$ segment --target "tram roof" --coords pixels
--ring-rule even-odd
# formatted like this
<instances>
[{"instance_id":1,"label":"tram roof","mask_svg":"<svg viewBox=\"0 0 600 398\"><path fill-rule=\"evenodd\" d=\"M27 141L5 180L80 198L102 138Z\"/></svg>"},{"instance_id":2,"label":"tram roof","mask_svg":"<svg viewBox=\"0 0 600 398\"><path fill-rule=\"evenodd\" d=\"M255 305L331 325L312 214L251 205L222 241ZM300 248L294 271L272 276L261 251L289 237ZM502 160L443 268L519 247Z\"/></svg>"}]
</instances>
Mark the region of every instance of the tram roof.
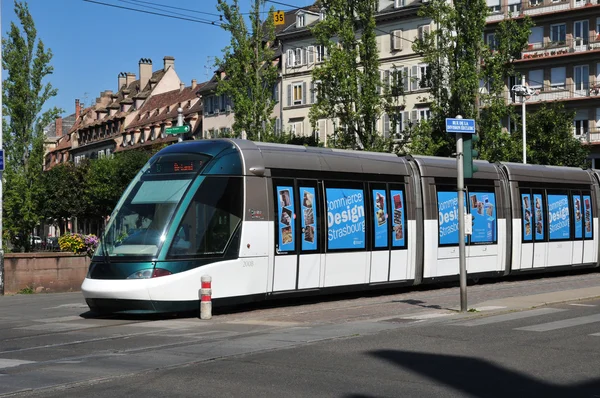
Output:
<instances>
[{"instance_id":1,"label":"tram roof","mask_svg":"<svg viewBox=\"0 0 600 398\"><path fill-rule=\"evenodd\" d=\"M409 156L408 158L416 162L419 167L420 173L422 177L434 177L457 178L457 162L455 158L450 158L427 156ZM487 179L496 180L500 179L499 171L495 165L486 161L477 160L473 163L478 167L478 171L473 177L477 179Z\"/></svg>"},{"instance_id":2,"label":"tram roof","mask_svg":"<svg viewBox=\"0 0 600 398\"><path fill-rule=\"evenodd\" d=\"M358 151L344 150L296 145L255 142L244 140L231 140L240 148L247 170L260 164L265 168L280 168L302 170L359 173L409 175L409 168L406 160L394 154Z\"/></svg>"},{"instance_id":3,"label":"tram roof","mask_svg":"<svg viewBox=\"0 0 600 398\"><path fill-rule=\"evenodd\" d=\"M579 183L588 184L592 183L592 177L587 171L579 168L570 167L554 166L538 165L515 163L502 162L500 164L508 177L509 181L519 181L549 183L564 183L575 184Z\"/></svg>"}]
</instances>

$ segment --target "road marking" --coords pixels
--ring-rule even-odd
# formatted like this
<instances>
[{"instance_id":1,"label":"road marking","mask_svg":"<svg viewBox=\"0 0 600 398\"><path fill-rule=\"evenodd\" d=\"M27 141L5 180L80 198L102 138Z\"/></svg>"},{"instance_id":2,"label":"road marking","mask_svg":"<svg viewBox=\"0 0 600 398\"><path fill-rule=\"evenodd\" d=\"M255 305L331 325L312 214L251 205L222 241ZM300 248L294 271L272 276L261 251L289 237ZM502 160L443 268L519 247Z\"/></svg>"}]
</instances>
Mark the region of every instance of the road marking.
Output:
<instances>
[{"instance_id":1,"label":"road marking","mask_svg":"<svg viewBox=\"0 0 600 398\"><path fill-rule=\"evenodd\" d=\"M570 304L568 305L574 306L589 307L594 307L597 305L585 304Z\"/></svg>"},{"instance_id":2,"label":"road marking","mask_svg":"<svg viewBox=\"0 0 600 398\"><path fill-rule=\"evenodd\" d=\"M420 314L409 316L403 316L400 318L405 319L422 320L436 318L453 315L455 315L455 313L426 313L424 314Z\"/></svg>"},{"instance_id":3,"label":"road marking","mask_svg":"<svg viewBox=\"0 0 600 398\"><path fill-rule=\"evenodd\" d=\"M0 369L19 366L25 364L34 363L34 361L19 360L13 359L4 359L0 358Z\"/></svg>"},{"instance_id":4,"label":"road marking","mask_svg":"<svg viewBox=\"0 0 600 398\"><path fill-rule=\"evenodd\" d=\"M544 308L540 309L535 309L521 312L517 312L487 317L470 321L459 323L461 322L454 323L451 325L462 326L478 326L502 322L509 321L554 313L565 311L568 311L565 309Z\"/></svg>"},{"instance_id":5,"label":"road marking","mask_svg":"<svg viewBox=\"0 0 600 398\"><path fill-rule=\"evenodd\" d=\"M517 330L542 332L554 330L598 322L600 322L600 313L595 315L585 316L558 321L546 323L525 327L514 329Z\"/></svg>"}]
</instances>

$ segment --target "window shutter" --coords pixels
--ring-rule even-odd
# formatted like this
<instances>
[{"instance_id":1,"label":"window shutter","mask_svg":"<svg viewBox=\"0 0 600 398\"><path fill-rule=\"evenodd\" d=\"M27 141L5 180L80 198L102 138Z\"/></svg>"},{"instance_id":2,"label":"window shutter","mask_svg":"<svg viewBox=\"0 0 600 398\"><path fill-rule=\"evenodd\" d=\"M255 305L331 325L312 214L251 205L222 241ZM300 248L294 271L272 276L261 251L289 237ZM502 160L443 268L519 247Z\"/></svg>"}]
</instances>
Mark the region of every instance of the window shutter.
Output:
<instances>
[{"instance_id":1,"label":"window shutter","mask_svg":"<svg viewBox=\"0 0 600 398\"><path fill-rule=\"evenodd\" d=\"M419 115L418 110L412 110L411 113L411 120L414 124L415 123L419 121Z\"/></svg>"},{"instance_id":2,"label":"window shutter","mask_svg":"<svg viewBox=\"0 0 600 398\"><path fill-rule=\"evenodd\" d=\"M409 67L404 67L403 69L402 67L403 81L403 87L405 92L409 92L410 88L409 83Z\"/></svg>"},{"instance_id":3,"label":"window shutter","mask_svg":"<svg viewBox=\"0 0 600 398\"><path fill-rule=\"evenodd\" d=\"M292 102L292 85L290 84L288 84L287 89L287 105L288 107L291 106Z\"/></svg>"},{"instance_id":4,"label":"window shutter","mask_svg":"<svg viewBox=\"0 0 600 398\"><path fill-rule=\"evenodd\" d=\"M383 81L382 83L383 77L383 71L379 70L379 82L377 85L377 94L380 95L382 94L382 89Z\"/></svg>"},{"instance_id":5,"label":"window shutter","mask_svg":"<svg viewBox=\"0 0 600 398\"><path fill-rule=\"evenodd\" d=\"M383 136L384 138L388 138L389 137L390 127L390 121L389 116L387 113L383 115Z\"/></svg>"},{"instance_id":6,"label":"window shutter","mask_svg":"<svg viewBox=\"0 0 600 398\"><path fill-rule=\"evenodd\" d=\"M314 81L311 81L311 93L310 97L311 99L311 103L315 103L315 85Z\"/></svg>"},{"instance_id":7,"label":"window shutter","mask_svg":"<svg viewBox=\"0 0 600 398\"><path fill-rule=\"evenodd\" d=\"M403 31L401 30L395 30L391 32L391 36L392 50L395 51L399 51L403 49L403 41L402 37Z\"/></svg>"},{"instance_id":8,"label":"window shutter","mask_svg":"<svg viewBox=\"0 0 600 398\"><path fill-rule=\"evenodd\" d=\"M294 64L294 51L290 49L288 49L287 52L287 60L286 64L288 68L292 67Z\"/></svg>"},{"instance_id":9,"label":"window shutter","mask_svg":"<svg viewBox=\"0 0 600 398\"><path fill-rule=\"evenodd\" d=\"M411 90L417 90L419 86L418 83L418 66L416 65L414 66L412 66L411 77Z\"/></svg>"},{"instance_id":10,"label":"window shutter","mask_svg":"<svg viewBox=\"0 0 600 398\"><path fill-rule=\"evenodd\" d=\"M409 128L408 127L410 121L409 114L409 112L408 111L403 111L405 112L402 112L403 125L403 129Z\"/></svg>"},{"instance_id":11,"label":"window shutter","mask_svg":"<svg viewBox=\"0 0 600 398\"><path fill-rule=\"evenodd\" d=\"M306 104L307 103L306 96L306 82L303 82L302 87L302 104Z\"/></svg>"},{"instance_id":12,"label":"window shutter","mask_svg":"<svg viewBox=\"0 0 600 398\"><path fill-rule=\"evenodd\" d=\"M315 55L315 47L313 46L309 46L307 49L307 59L309 64L313 64L314 63Z\"/></svg>"},{"instance_id":13,"label":"window shutter","mask_svg":"<svg viewBox=\"0 0 600 398\"><path fill-rule=\"evenodd\" d=\"M385 70L384 73L383 84L385 84L387 86L391 85L390 84L390 70Z\"/></svg>"}]
</instances>

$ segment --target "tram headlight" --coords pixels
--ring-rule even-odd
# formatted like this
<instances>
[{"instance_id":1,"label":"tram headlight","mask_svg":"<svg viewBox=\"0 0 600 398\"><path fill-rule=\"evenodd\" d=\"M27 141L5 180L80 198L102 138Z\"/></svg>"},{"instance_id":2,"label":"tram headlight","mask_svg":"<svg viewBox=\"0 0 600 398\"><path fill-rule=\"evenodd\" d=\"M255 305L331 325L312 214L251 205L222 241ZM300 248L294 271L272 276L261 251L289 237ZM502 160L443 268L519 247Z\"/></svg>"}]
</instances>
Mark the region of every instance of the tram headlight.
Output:
<instances>
[{"instance_id":1,"label":"tram headlight","mask_svg":"<svg viewBox=\"0 0 600 398\"><path fill-rule=\"evenodd\" d=\"M139 270L128 276L127 279L147 279L154 278L173 274L169 271L161 268L152 268L148 269Z\"/></svg>"}]
</instances>

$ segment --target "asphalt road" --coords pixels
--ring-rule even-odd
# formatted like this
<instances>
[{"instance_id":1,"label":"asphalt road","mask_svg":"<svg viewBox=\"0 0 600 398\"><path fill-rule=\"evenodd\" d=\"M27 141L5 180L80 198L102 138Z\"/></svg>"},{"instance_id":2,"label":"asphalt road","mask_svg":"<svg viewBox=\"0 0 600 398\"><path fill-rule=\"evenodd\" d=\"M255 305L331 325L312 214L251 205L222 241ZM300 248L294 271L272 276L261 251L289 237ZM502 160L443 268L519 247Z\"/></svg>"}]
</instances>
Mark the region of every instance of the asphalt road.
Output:
<instances>
[{"instance_id":1,"label":"asphalt road","mask_svg":"<svg viewBox=\"0 0 600 398\"><path fill-rule=\"evenodd\" d=\"M442 288L370 297L351 297L319 303L309 302L287 306L247 308L243 311L217 315L210 322L188 317L154 319L130 318L107 319L90 317L79 294L0 297L0 395L55 397L140 397L154 396L177 397L236 397L241 396L282 397L411 397L466 396L499 397L515 396L600 397L600 299L548 305L524 311L511 311L507 308L463 314L458 314L450 308L458 302L458 288ZM555 292L597 285L600 280L598 272L579 275L506 282L469 287L471 299L513 299L539 292Z\"/></svg>"}]
</instances>

